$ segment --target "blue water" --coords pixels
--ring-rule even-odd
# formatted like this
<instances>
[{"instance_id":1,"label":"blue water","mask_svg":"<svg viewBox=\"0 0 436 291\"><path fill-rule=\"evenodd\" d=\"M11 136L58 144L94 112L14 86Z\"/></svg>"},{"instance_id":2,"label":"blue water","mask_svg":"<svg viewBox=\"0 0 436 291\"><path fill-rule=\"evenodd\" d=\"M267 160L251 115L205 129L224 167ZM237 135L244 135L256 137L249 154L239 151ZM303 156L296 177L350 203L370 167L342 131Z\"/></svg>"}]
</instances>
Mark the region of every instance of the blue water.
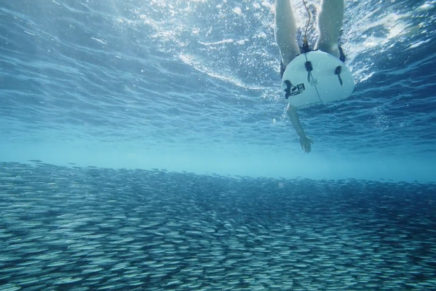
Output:
<instances>
[{"instance_id":1,"label":"blue water","mask_svg":"<svg viewBox=\"0 0 436 291\"><path fill-rule=\"evenodd\" d=\"M436 156L436 58L436 4L435 0L347 1L342 42L357 87L348 100L298 111L306 131L314 143L310 154L304 153L285 113L286 102L280 88L278 48L274 40L273 0L234 1L186 0L0 0L0 290L300 290L436 290L435 208ZM299 27L303 27L306 17L301 1L293 1ZM319 34L312 28L308 39L313 43ZM308 1L313 10L319 10L319 1Z\"/></svg>"},{"instance_id":2,"label":"blue water","mask_svg":"<svg viewBox=\"0 0 436 291\"><path fill-rule=\"evenodd\" d=\"M106 169L56 166L36 162L30 165L18 163L1 163L0 188L0 289L9 291L26 290L283 290L436 290L436 185L425 184L374 182L354 180L319 181L304 179L234 178L159 171Z\"/></svg>"},{"instance_id":3,"label":"blue water","mask_svg":"<svg viewBox=\"0 0 436 291\"><path fill-rule=\"evenodd\" d=\"M278 48L274 41L273 24L273 1L150 1L0 1L0 87L1 161L24 161L37 159L54 164L148 169L155 168L182 171L250 176L328 178L354 178L418 181L435 181L434 168L436 148L434 67L435 61L435 1L347 1L342 40L357 86L351 98L342 102L303 110L299 113L308 135L314 141L313 152L307 155L301 151L297 137L283 112L286 104L280 89ZM306 17L300 3L296 3L298 25L303 26ZM311 39L316 38L317 32L312 30Z\"/></svg>"}]
</instances>

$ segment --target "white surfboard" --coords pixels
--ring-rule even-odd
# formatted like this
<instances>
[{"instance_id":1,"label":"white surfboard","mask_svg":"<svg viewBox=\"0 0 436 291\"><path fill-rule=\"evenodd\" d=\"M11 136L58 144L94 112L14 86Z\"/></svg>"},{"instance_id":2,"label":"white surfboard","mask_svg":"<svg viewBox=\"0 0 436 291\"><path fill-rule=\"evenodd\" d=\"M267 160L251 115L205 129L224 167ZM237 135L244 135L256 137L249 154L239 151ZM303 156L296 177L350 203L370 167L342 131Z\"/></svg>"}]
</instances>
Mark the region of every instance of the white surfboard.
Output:
<instances>
[{"instance_id":1,"label":"white surfboard","mask_svg":"<svg viewBox=\"0 0 436 291\"><path fill-rule=\"evenodd\" d=\"M302 54L293 59L287 66L282 79L282 88L289 99L290 104L297 108L302 108L320 104L324 104L348 98L352 93L354 89L354 81L350 71L341 60L327 53L320 51L310 51L310 52Z\"/></svg>"}]
</instances>

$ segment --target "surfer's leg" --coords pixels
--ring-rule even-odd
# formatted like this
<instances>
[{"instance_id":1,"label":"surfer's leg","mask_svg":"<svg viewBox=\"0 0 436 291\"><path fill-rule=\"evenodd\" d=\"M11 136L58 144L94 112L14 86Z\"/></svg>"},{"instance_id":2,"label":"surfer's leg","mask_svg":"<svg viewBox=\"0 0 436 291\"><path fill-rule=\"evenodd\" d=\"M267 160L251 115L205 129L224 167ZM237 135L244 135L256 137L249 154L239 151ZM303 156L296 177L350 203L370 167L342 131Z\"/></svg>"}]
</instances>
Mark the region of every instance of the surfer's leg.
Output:
<instances>
[{"instance_id":1,"label":"surfer's leg","mask_svg":"<svg viewBox=\"0 0 436 291\"><path fill-rule=\"evenodd\" d=\"M290 2L290 0L276 0L275 5L275 34L276 40L280 50L283 63L285 66L296 56L301 53L297 42L296 35L297 31L295 21Z\"/></svg>"},{"instance_id":2,"label":"surfer's leg","mask_svg":"<svg viewBox=\"0 0 436 291\"><path fill-rule=\"evenodd\" d=\"M341 29L343 20L344 10L344 0L323 0L322 5L322 9L319 16L319 24L320 36L318 44L318 49L331 54L338 57L340 56L338 45L339 38L341 33Z\"/></svg>"}]
</instances>

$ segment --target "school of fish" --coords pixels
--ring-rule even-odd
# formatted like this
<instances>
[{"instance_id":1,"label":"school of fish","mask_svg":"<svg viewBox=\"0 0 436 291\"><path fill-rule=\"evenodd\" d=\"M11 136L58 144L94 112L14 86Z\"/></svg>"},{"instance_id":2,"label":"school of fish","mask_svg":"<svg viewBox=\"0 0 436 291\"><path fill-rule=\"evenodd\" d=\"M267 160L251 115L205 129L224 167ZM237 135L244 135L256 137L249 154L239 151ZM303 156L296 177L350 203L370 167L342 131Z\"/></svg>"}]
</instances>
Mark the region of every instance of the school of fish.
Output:
<instances>
[{"instance_id":1,"label":"school of fish","mask_svg":"<svg viewBox=\"0 0 436 291\"><path fill-rule=\"evenodd\" d=\"M156 170L124 170L54 166L35 161L28 164L0 162L0 291L29 290L436 290L436 185L349 180L345 181L328 181L269 179L240 177L202 176L186 173L172 173Z\"/></svg>"}]
</instances>

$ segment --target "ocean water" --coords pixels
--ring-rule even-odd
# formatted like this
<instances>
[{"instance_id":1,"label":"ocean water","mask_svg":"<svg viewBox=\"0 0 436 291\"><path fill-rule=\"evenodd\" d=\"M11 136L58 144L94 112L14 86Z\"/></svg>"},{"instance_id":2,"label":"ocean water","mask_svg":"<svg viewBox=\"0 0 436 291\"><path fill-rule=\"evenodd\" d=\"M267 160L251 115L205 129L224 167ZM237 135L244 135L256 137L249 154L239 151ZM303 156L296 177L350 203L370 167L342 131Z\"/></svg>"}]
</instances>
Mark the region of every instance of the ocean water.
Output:
<instances>
[{"instance_id":1,"label":"ocean water","mask_svg":"<svg viewBox=\"0 0 436 291\"><path fill-rule=\"evenodd\" d=\"M436 290L436 185L401 183L373 182L357 180L299 180L263 178L236 178L141 170L124 170L55 166L37 162L31 166L18 163L4 163L0 178L0 209L2 214L0 222L0 285L2 290L272 290Z\"/></svg>"},{"instance_id":2,"label":"ocean water","mask_svg":"<svg viewBox=\"0 0 436 291\"><path fill-rule=\"evenodd\" d=\"M347 1L341 41L356 84L354 94L346 100L299 111L305 130L314 143L310 154L303 153L284 111L286 103L280 88L278 48L274 40L273 0L240 1L186 0L0 0L0 290L397 290L436 290L436 107L435 58L436 4L435 0ZM292 1L300 28L307 18L301 1ZM313 25L308 38L313 45L319 33ZM320 1L308 1L312 11L319 11Z\"/></svg>"}]
</instances>

